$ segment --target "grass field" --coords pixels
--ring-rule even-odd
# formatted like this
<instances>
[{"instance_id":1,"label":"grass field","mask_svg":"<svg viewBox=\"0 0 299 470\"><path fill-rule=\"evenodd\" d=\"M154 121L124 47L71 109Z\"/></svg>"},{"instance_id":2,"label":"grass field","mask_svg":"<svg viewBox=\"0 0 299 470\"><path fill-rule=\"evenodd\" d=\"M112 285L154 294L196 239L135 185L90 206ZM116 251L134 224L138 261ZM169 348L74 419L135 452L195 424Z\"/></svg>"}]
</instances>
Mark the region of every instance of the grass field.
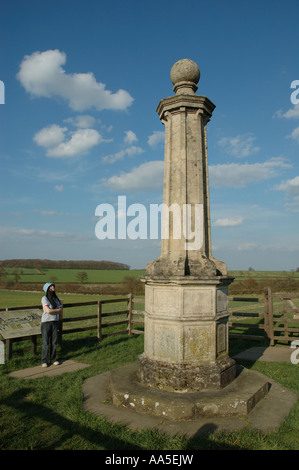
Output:
<instances>
[{"instance_id":1,"label":"grass field","mask_svg":"<svg viewBox=\"0 0 299 470\"><path fill-rule=\"evenodd\" d=\"M261 432L246 428L241 431L210 434L189 439L181 435L170 437L154 430L134 431L124 425L112 424L104 419L83 411L82 404L82 383L84 379L130 363L135 361L143 351L143 336L123 337L110 337L98 342L88 331L75 335L68 335L59 349L60 357L90 364L89 368L55 377L45 377L33 380L16 379L9 377L8 372L39 364L39 357L16 350L13 358L10 362L0 366L0 413L1 417L0 432L0 450L7 450L177 450L218 450L222 449L237 450L241 449L260 450L270 449L277 450L298 450L298 427L299 407L295 406L278 431ZM293 390L298 391L298 369L291 363L243 363L244 365L267 375ZM231 344L231 355L247 347L251 343L233 340Z\"/></svg>"},{"instance_id":2,"label":"grass field","mask_svg":"<svg viewBox=\"0 0 299 470\"><path fill-rule=\"evenodd\" d=\"M46 282L69 283L80 283L78 276L79 273L85 272L87 275L87 280L84 282L93 283L116 283L123 282L124 278L127 276L138 278L146 271L142 270L94 270L90 269L85 270L75 269L43 269L41 273L38 269L20 268L18 270L11 268L6 268L5 271L6 274L5 279L6 282L14 282L16 278L16 272L18 276L18 283L39 283L42 285Z\"/></svg>"},{"instance_id":3,"label":"grass field","mask_svg":"<svg viewBox=\"0 0 299 470\"><path fill-rule=\"evenodd\" d=\"M0 307L10 307L17 306L15 307L23 306L36 305L41 304L41 299L44 294L41 289L41 292L28 292L8 290L4 289L0 289ZM99 300L99 298L111 298L111 296L88 295L82 294L66 294L60 295L58 291L59 298L60 297L64 304L68 303L77 302L86 302L90 300Z\"/></svg>"},{"instance_id":4,"label":"grass field","mask_svg":"<svg viewBox=\"0 0 299 470\"><path fill-rule=\"evenodd\" d=\"M249 278L258 280L261 279L268 279L289 278L299 279L299 272L291 271L293 272L287 271L259 271L251 270L253 271L247 270L231 270L233 271L229 271L229 275L233 276L236 280L243 279L247 279Z\"/></svg>"},{"instance_id":5,"label":"grass field","mask_svg":"<svg viewBox=\"0 0 299 470\"><path fill-rule=\"evenodd\" d=\"M70 359L90 364L89 368L55 377L45 377L33 380L16 379L9 377L8 372L40 364L41 340L38 340L38 354L34 357L30 351L24 351L25 345L30 346L30 342L15 343L12 360L0 366L0 450L7 450L128 450L189 450L260 450L299 450L299 404L295 406L278 431L260 432L247 428L237 432L215 433L189 439L180 435L171 437L150 429L138 432L123 425L111 424L103 418L84 412L82 406L82 381L88 378L135 361L143 351L143 335L106 337L101 341L96 340L94 330L64 335L62 344L59 348L59 358ZM274 363L239 361L244 366L261 372L299 394L298 365L284 362ZM40 303L41 293L0 290L0 306L36 305ZM232 356L257 343L240 338L230 340L230 355ZM64 303L77 302L97 299L100 297L74 294L63 294ZM65 309L64 316L73 315L75 308ZM236 301L235 306L238 310L249 307ZM83 312L88 314L96 307L85 307L90 310ZM258 306L252 305L250 309L254 311ZM82 309L78 308L78 314L82 314Z\"/></svg>"},{"instance_id":6,"label":"grass field","mask_svg":"<svg viewBox=\"0 0 299 470\"><path fill-rule=\"evenodd\" d=\"M15 282L17 274L18 278L18 283L29 283L33 282L42 284L46 282L69 283L80 283L80 279L78 278L78 274L84 272L87 274L87 283L119 283L124 281L124 278L128 276L138 278L145 274L145 270L115 270L75 269L42 269L42 271L32 268L5 268L5 278L2 279L8 282ZM247 279L261 280L272 279L292 279L299 280L299 272L275 271L230 271L229 275L235 277L235 281Z\"/></svg>"}]
</instances>

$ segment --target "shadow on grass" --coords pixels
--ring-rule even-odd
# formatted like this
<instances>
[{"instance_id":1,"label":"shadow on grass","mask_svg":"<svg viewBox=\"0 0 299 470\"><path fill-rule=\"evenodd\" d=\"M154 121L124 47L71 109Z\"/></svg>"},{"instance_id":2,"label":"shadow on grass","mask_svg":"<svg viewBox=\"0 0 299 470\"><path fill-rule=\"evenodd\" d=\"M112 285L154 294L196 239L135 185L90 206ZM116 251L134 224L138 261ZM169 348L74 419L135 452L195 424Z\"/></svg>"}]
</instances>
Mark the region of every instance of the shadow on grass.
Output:
<instances>
[{"instance_id":1,"label":"shadow on grass","mask_svg":"<svg viewBox=\"0 0 299 470\"><path fill-rule=\"evenodd\" d=\"M30 403L26 402L26 397L32 390L29 388L23 388L13 393L9 397L0 403L18 410L24 414L24 418L29 418L39 419L48 423L49 426L59 427L61 431L61 436L56 441L52 441L49 445L42 445L41 447L37 447L38 449L53 450L62 447L64 442L76 434L84 440L89 441L95 448L99 447L103 447L107 450L123 449L126 450L142 450L142 448L137 445L133 445L121 439L107 435L100 431L93 430L88 427L66 418L47 407L36 403Z\"/></svg>"},{"instance_id":2,"label":"shadow on grass","mask_svg":"<svg viewBox=\"0 0 299 470\"><path fill-rule=\"evenodd\" d=\"M138 339L137 335L129 337L126 334L121 336L108 338L104 338L100 340L95 336L86 337L78 338L68 338L62 342L59 352L60 357L73 360L77 357L85 356L88 361L88 354L92 355L99 352L100 356L104 354L106 349L113 347L116 352L118 346L123 346L127 347L129 342L132 344L136 343Z\"/></svg>"},{"instance_id":3,"label":"shadow on grass","mask_svg":"<svg viewBox=\"0 0 299 470\"><path fill-rule=\"evenodd\" d=\"M154 429L150 429L140 432L129 431L125 425L117 424L112 424L105 420L107 426L111 425L111 436L107 433L98 430L94 430L87 426L75 422L65 417L51 409L43 405L27 401L28 394L33 391L29 388L23 388L13 393L0 403L20 412L23 413L23 419L34 426L34 422L30 423L31 420L39 420L44 422L45 430L45 434L51 442L47 444L36 444L35 450L39 450L72 449L81 450L75 442L69 443L74 436L78 436L84 441L88 441L94 450L113 451L121 450L128 451L143 451L153 449L164 449L174 449L180 451L194 454L194 460L201 458L201 454L196 454L196 451L203 450L239 450L244 448L223 442L212 437L217 428L213 423L208 423L199 428L195 436L190 439L185 438L181 435L180 444L174 447L171 437L160 433ZM129 442L114 436L112 434L123 431L130 432L132 440L143 442L145 446L142 446L137 443ZM53 434L50 427L59 428L59 435L56 440L51 438ZM19 448L19 450L26 450L25 438L24 443L24 448ZM84 448L89 446L87 445L82 444ZM158 450L159 454L164 452ZM175 441L178 436L173 438Z\"/></svg>"}]
</instances>

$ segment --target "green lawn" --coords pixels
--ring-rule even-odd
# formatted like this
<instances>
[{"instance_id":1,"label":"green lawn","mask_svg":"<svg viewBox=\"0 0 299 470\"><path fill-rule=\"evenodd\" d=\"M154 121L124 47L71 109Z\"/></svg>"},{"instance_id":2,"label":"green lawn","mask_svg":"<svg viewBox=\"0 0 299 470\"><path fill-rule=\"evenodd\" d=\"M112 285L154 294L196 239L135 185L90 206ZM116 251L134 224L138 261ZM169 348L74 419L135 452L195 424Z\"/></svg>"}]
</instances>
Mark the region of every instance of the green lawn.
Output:
<instances>
[{"instance_id":1,"label":"green lawn","mask_svg":"<svg viewBox=\"0 0 299 470\"><path fill-rule=\"evenodd\" d=\"M299 280L299 272L277 271L257 271L251 270L253 271L245 270L231 270L230 272L229 270L229 275L233 276L236 280L247 279L249 278L257 280L262 279L270 279L289 278L293 278Z\"/></svg>"},{"instance_id":2,"label":"green lawn","mask_svg":"<svg viewBox=\"0 0 299 470\"><path fill-rule=\"evenodd\" d=\"M5 268L6 275L5 280L7 282L15 282L16 271L19 276L18 282L22 283L31 282L37 282L42 284L49 281L69 283L80 282L78 279L78 273L83 271L87 273L88 278L86 282L91 283L115 283L122 282L126 276L129 276L137 278L145 274L145 270L113 270L71 269L42 269L40 272L38 269L30 268L21 268L17 269L11 268ZM299 272L273 271L230 271L229 275L234 276L235 280L252 279L258 280L273 279L280 279L282 278L299 280Z\"/></svg>"},{"instance_id":3,"label":"green lawn","mask_svg":"<svg viewBox=\"0 0 299 470\"><path fill-rule=\"evenodd\" d=\"M18 283L38 282L42 285L46 282L55 282L72 283L80 282L78 279L78 273L86 271L88 278L86 282L91 283L115 283L122 282L126 276L136 277L137 278L146 272L142 270L101 270L81 269L43 269L40 273L37 269L21 268L17 270L10 268L5 268L6 275L5 280L7 282L14 282L16 277L16 271L20 277L19 276Z\"/></svg>"},{"instance_id":4,"label":"green lawn","mask_svg":"<svg viewBox=\"0 0 299 470\"><path fill-rule=\"evenodd\" d=\"M14 379L9 376L9 372L40 364L41 339L38 339L38 354L34 357L30 350L30 342L14 343L13 359L0 366L0 450L63 450L174 450L217 450L224 449L239 450L299 450L299 405L295 406L278 431L261 432L246 428L240 431L222 433L218 432L189 439L180 435L171 437L150 429L145 431L133 431L125 425L112 424L104 419L83 411L82 404L82 381L88 378L135 361L143 351L143 335L106 337L100 342L95 337L95 330L64 335L62 344L59 348L59 358L70 359L90 364L86 369L54 377L47 377L31 380ZM298 365L284 362L275 363L238 361L244 366L261 372L299 394ZM0 289L0 307L40 304L42 293L8 291ZM251 346L257 346L256 342L240 339L230 339L230 355L232 356ZM64 303L89 301L100 298L94 295L63 294ZM263 305L235 302L234 309L255 311ZM82 314L82 307L65 309L64 316ZM84 307L84 313L94 313L96 306ZM110 312L115 308L114 304L109 304ZM29 351L24 350L29 345ZM116 329L120 327L109 327Z\"/></svg>"},{"instance_id":5,"label":"green lawn","mask_svg":"<svg viewBox=\"0 0 299 470\"><path fill-rule=\"evenodd\" d=\"M87 363L91 366L83 370L54 377L47 377L31 380L14 379L8 376L8 372L39 364L39 357L33 357L30 352L24 353L16 348L13 359L4 365L0 365L0 450L112 450L195 450L208 449L212 450L229 449L236 450L240 449L261 450L269 449L278 450L299 450L298 437L299 407L295 406L279 430L271 432L260 432L247 428L237 432L216 433L197 437L190 439L180 435L171 437L150 429L145 431L133 431L125 425L112 424L104 419L83 411L82 404L82 380L135 361L143 351L143 335L130 337L118 336L107 338L99 342L88 332L75 335L66 335L60 350L60 357ZM298 367L290 363L265 363L258 362L243 364L267 375L293 390L299 392L298 381ZM234 353L247 347L251 343L233 340L230 345Z\"/></svg>"}]
</instances>

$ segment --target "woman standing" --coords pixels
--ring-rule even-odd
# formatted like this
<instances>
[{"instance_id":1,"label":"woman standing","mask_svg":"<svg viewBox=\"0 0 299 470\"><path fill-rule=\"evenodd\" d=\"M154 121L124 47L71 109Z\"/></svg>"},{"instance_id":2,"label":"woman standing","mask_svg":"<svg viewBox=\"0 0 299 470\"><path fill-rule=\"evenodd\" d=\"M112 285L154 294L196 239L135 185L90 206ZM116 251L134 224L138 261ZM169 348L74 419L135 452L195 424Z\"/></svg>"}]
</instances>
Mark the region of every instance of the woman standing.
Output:
<instances>
[{"instance_id":1,"label":"woman standing","mask_svg":"<svg viewBox=\"0 0 299 470\"><path fill-rule=\"evenodd\" d=\"M55 291L55 284L51 283L47 283L42 287L46 295L42 297L41 301L43 308L43 312L41 320L42 346L42 354L41 359L42 367L48 367L48 356L49 344L50 346L50 364L59 365L59 361L56 360L56 352L58 340L58 334L59 316L62 312L62 304Z\"/></svg>"}]
</instances>

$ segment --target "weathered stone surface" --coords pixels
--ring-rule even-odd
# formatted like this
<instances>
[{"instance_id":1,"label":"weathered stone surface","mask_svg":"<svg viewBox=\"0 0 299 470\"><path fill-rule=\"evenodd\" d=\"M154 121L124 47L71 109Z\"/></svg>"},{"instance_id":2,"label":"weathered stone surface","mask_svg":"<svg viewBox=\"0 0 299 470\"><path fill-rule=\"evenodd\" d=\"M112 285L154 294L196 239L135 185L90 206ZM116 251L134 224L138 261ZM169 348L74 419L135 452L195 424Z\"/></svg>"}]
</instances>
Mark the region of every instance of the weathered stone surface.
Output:
<instances>
[{"instance_id":1,"label":"weathered stone surface","mask_svg":"<svg viewBox=\"0 0 299 470\"><path fill-rule=\"evenodd\" d=\"M197 84L200 78L200 71L197 64L193 61L189 59L181 59L174 64L171 70L170 75L171 80L174 85L178 82L185 81L190 81Z\"/></svg>"},{"instance_id":2,"label":"weathered stone surface","mask_svg":"<svg viewBox=\"0 0 299 470\"><path fill-rule=\"evenodd\" d=\"M228 286L234 279L227 276L226 264L212 257L211 249L209 195L206 126L216 105L205 97L195 95L200 74L197 65L185 59L174 65L171 75L176 95L160 101L157 111L165 127L165 163L163 203L169 208L176 203L182 211L185 205L192 205L191 224L187 226L183 218L179 220L179 227L173 224L174 216L165 211L162 218L162 232L169 232L169 237L162 237L161 257L147 265L147 274L144 279L145 285L145 348L137 363L86 380L83 385L84 408L118 422L123 422L137 429L149 427L172 433L193 436L201 432L212 432L216 429L240 429L247 425L263 429L270 429L280 424L297 399L297 395L272 382L269 390L270 379L253 371L243 370L238 375L235 361L228 356ZM190 237L174 236L179 228L184 235L192 233L198 236L199 243L195 246L189 243ZM196 205L201 209L202 225L196 228Z\"/></svg>"},{"instance_id":3,"label":"weathered stone surface","mask_svg":"<svg viewBox=\"0 0 299 470\"><path fill-rule=\"evenodd\" d=\"M152 386L169 390L187 389L192 390L217 389L225 386L235 378L235 363L228 355L228 286L232 279L225 277L212 277L193 278L189 276L183 278L159 279L148 279L145 292L145 328L144 353L139 359L139 375L140 381Z\"/></svg>"},{"instance_id":4,"label":"weathered stone surface","mask_svg":"<svg viewBox=\"0 0 299 470\"><path fill-rule=\"evenodd\" d=\"M112 403L111 386L111 371L85 379L82 386L83 406L85 411L107 419L114 423L123 423L132 429L141 430L148 429L157 430L170 435L184 435L190 438L203 434L221 431L231 432L248 427L263 431L277 430L287 416L298 399L299 395L262 374L252 370L245 370L241 373L245 379L243 389L246 393L248 406L244 405L244 396L238 384L240 375L227 387L219 391L191 393L187 394L170 392L145 387L136 380L137 363L113 371L113 381L117 388L116 393L127 394L122 398L116 399L117 405ZM183 408L171 408L172 420L169 415L160 403L165 403L165 394L170 394L175 397L168 401L177 404L181 398L189 400L189 410L194 410L191 419L187 418ZM145 406L143 414L136 410L135 397L131 392L139 394L137 387L141 387L141 403L147 403L143 399L152 394L155 411L160 411L160 415L149 414ZM262 399L263 391L269 386L264 384L270 384L267 394ZM196 394L200 395L200 400L193 400ZM247 414L237 414L237 412L246 410ZM127 401L128 406L124 406L123 398ZM230 413L225 414L225 406ZM199 410L203 408L204 414ZM256 382L263 378L262 382Z\"/></svg>"},{"instance_id":5,"label":"weathered stone surface","mask_svg":"<svg viewBox=\"0 0 299 470\"><path fill-rule=\"evenodd\" d=\"M163 203L166 208L163 212L162 219L162 233L161 256L147 265L147 275L153 277L166 276L204 276L227 275L226 264L212 257L211 242L207 143L207 125L215 108L214 104L206 97L195 94L200 75L198 67L194 62L188 59L184 59L175 63L171 71L171 78L174 84L175 95L161 100L156 110L165 128L165 150ZM187 205L190 209L190 226L183 215ZM180 220L174 210L174 206L180 208ZM177 230L182 236L176 237ZM163 237L166 232L169 236Z\"/></svg>"},{"instance_id":6,"label":"weathered stone surface","mask_svg":"<svg viewBox=\"0 0 299 470\"><path fill-rule=\"evenodd\" d=\"M225 387L235 379L236 373L236 368L235 361L227 356L223 358L219 359L214 362L209 362L196 366L188 363L174 364L167 362L158 361L148 359L144 354L139 357L138 370L138 378L140 382L150 387L171 391L190 392L208 390L219 390Z\"/></svg>"},{"instance_id":7,"label":"weathered stone surface","mask_svg":"<svg viewBox=\"0 0 299 470\"><path fill-rule=\"evenodd\" d=\"M160 416L172 421L178 421L193 420L203 417L245 416L249 414L260 400L266 396L269 390L269 383L266 377L244 369L239 369L237 377L233 383L221 390L195 392L189 390L186 392L181 391L178 393L174 391L161 390L153 387L146 387L136 379L136 364L110 371L110 382L109 389L112 403L116 406L133 410L138 413Z\"/></svg>"},{"instance_id":8,"label":"weathered stone surface","mask_svg":"<svg viewBox=\"0 0 299 470\"><path fill-rule=\"evenodd\" d=\"M235 363L228 355L228 285L234 280L228 276L226 265L212 256L211 244L207 144L206 126L216 106L207 98L195 94L200 76L198 65L187 58L175 63L171 71L171 79L174 85L175 95L161 100L156 111L165 127L165 155L161 256L147 265L145 279L145 340L144 353L139 360L139 380L148 385L169 390L187 389L191 390L216 389L224 387L235 378Z\"/></svg>"}]
</instances>

